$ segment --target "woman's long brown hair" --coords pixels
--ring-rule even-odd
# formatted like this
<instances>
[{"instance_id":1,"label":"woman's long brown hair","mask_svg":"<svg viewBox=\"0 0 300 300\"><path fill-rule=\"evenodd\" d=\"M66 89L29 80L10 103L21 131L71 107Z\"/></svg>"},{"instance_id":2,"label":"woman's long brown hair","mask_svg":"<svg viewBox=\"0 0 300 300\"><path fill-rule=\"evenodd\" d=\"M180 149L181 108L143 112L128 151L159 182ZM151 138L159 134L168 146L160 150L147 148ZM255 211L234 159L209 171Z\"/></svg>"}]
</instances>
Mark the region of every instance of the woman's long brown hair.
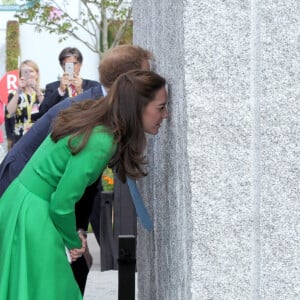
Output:
<instances>
[{"instance_id":1,"label":"woman's long brown hair","mask_svg":"<svg viewBox=\"0 0 300 300\"><path fill-rule=\"evenodd\" d=\"M146 163L144 152L146 144L146 137L143 129L142 116L143 111L148 104L154 99L158 90L165 86L166 80L159 75L151 71L133 70L119 76L119 77L113 85L108 95L98 100L88 100L74 103L68 108L60 112L54 123L51 135L52 140L56 142L60 139L66 136L70 136L68 144L74 156L83 149L87 142L94 127L98 125L104 125L107 131L114 135L114 140L117 145L117 149L115 154L110 161L109 166L115 169L120 179L125 183L125 176L128 175L133 178L139 178L147 174L143 171L142 165ZM75 146L72 140L77 137L81 137L79 145Z\"/></svg>"}]
</instances>

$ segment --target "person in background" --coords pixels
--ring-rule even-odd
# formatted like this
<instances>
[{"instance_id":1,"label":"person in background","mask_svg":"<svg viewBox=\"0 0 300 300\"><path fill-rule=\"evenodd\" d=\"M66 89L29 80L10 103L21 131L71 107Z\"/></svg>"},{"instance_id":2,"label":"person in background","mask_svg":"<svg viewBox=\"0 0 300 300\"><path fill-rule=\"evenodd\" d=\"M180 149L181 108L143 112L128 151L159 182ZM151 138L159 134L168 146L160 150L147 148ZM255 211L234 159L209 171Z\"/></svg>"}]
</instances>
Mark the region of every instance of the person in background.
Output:
<instances>
[{"instance_id":1,"label":"person in background","mask_svg":"<svg viewBox=\"0 0 300 300\"><path fill-rule=\"evenodd\" d=\"M152 53L138 46L130 45L127 44L116 47L109 50L103 55L99 68L100 81L104 89L104 93L109 90L118 75L133 69L137 69L150 70L150 62L153 58ZM131 201L131 196L127 184L123 184L118 178L117 176L114 176L115 189L118 193L114 193L114 204L118 205L120 200L118 195L122 194L124 206L128 207L128 211L122 211L122 215L127 216L127 225L123 232L117 231L119 226L115 227L115 237L119 234L129 234L136 235L136 217L129 219L134 213L134 208ZM81 213L81 216L90 216L89 220L92 226L97 242L103 250L101 253L105 253L104 249L105 245L100 241L103 237L107 241L111 239L100 235L101 186L97 185L100 190L97 194L91 187L91 199L93 199L93 208L86 212L86 214ZM115 243L117 239L113 239L114 244L109 246L110 250L112 247L112 259L108 261L116 261L117 249L114 249ZM104 270L108 270L105 268L110 268L115 269L111 263L105 262L101 263L101 268ZM83 206L83 202L79 201L78 206ZM114 219L117 225L119 218ZM102 229L107 230L102 225ZM107 267L102 268L103 264ZM82 208L78 211L81 211L85 208ZM121 211L119 207L117 211Z\"/></svg>"},{"instance_id":2,"label":"person in background","mask_svg":"<svg viewBox=\"0 0 300 300\"><path fill-rule=\"evenodd\" d=\"M6 126L5 126L8 138L11 140L10 148L25 134L27 133L39 116L39 108L44 99L43 91L40 86L40 75L38 66L33 60L25 60L20 64L19 73L19 86L16 91L8 94L8 103L6 109Z\"/></svg>"},{"instance_id":3,"label":"person in background","mask_svg":"<svg viewBox=\"0 0 300 300\"><path fill-rule=\"evenodd\" d=\"M98 179L107 164L114 169L122 182L126 182L126 175L135 180L147 175L143 168L145 161L146 134L156 135L164 119L168 117L166 83L164 78L152 71L134 70L120 75L105 98L96 101L90 100L75 103L59 114L54 123L52 131L37 150L23 170L7 189L0 199L0 299L13 300L28 299L32 300L83 299L72 273L66 253L67 252L71 262L76 260L85 252L86 240L77 233L75 222L75 205L87 187Z\"/></svg>"},{"instance_id":4,"label":"person in background","mask_svg":"<svg viewBox=\"0 0 300 300\"><path fill-rule=\"evenodd\" d=\"M63 73L60 80L52 82L46 85L45 90L45 99L43 103L40 108L40 116L47 112L50 108L64 99L68 97L75 97L80 94L84 91L90 88L95 86L99 86L99 82L92 80L85 79L81 78L80 73L83 61L83 57L80 51L76 48L68 47L63 49L60 53L58 58L60 65L64 72ZM72 67L70 71L65 67L69 65L68 64Z\"/></svg>"},{"instance_id":5,"label":"person in background","mask_svg":"<svg viewBox=\"0 0 300 300\"><path fill-rule=\"evenodd\" d=\"M2 160L4 152L5 154L6 152L4 145L4 138L4 137L2 129L0 129L0 161ZM5 106L2 102L0 97L0 126L4 123L5 117ZM1 145L2 143L3 145Z\"/></svg>"},{"instance_id":6,"label":"person in background","mask_svg":"<svg viewBox=\"0 0 300 300\"><path fill-rule=\"evenodd\" d=\"M96 100L103 96L103 92L109 91L115 80L122 74L128 71L136 69L149 69L150 65L149 61L153 58L152 53L145 49L136 45L128 45L119 45L106 52L101 61L99 67L99 77L105 87L99 84L87 90L73 98L67 98L54 106L38 120L32 128L6 156L0 165L0 197L8 186L20 173L30 158L46 137L50 130L53 119L57 116L59 112L67 108L74 102L79 102L88 99ZM94 200L98 194L99 184L99 179L91 185L87 187L80 200L76 203L75 212L77 229L87 230L92 212L94 216L93 228L98 241L99 241L99 209L93 209ZM88 255L82 255L76 262L72 263L72 267L74 275L81 289L83 294L89 270L87 263L87 259Z\"/></svg>"}]
</instances>

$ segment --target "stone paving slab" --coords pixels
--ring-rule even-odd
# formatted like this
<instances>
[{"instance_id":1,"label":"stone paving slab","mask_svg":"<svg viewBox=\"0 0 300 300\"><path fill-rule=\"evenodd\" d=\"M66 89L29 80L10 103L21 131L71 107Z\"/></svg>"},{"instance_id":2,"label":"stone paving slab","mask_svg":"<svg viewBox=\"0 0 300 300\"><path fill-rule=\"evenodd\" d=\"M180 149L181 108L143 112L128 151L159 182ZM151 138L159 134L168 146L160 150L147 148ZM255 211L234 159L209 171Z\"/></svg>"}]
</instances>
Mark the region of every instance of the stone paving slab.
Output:
<instances>
[{"instance_id":1,"label":"stone paving slab","mask_svg":"<svg viewBox=\"0 0 300 300\"><path fill-rule=\"evenodd\" d=\"M85 292L84 300L93 300L97 299L106 300L118 300L118 287L117 289L118 281L118 276L117 271L107 271L103 272L95 270L92 270L89 274Z\"/></svg>"},{"instance_id":2,"label":"stone paving slab","mask_svg":"<svg viewBox=\"0 0 300 300\"><path fill-rule=\"evenodd\" d=\"M100 269L100 249L98 244L95 238L93 233L88 233L88 244L91 254L93 257L93 264L90 272L89 273L87 282L84 296L84 300L97 300L95 299L104 300L118 300L118 271L113 270L101 272ZM137 280L136 282L136 295L135 299L138 300L137 293Z\"/></svg>"},{"instance_id":3,"label":"stone paving slab","mask_svg":"<svg viewBox=\"0 0 300 300\"><path fill-rule=\"evenodd\" d=\"M97 299L106 300L118 300L118 271L113 270L102 272L100 270L100 249L94 236L94 234L90 233L88 235L88 244L91 254L93 257L93 264L90 272L89 273L87 282L84 296L84 300L93 300Z\"/></svg>"}]
</instances>

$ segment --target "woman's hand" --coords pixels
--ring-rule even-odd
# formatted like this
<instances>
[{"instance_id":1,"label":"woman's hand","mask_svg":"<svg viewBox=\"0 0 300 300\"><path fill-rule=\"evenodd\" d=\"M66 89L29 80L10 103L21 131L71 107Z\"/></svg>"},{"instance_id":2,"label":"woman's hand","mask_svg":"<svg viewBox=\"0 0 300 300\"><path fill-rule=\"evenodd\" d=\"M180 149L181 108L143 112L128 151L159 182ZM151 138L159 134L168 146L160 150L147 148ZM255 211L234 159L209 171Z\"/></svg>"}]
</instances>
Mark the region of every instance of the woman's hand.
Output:
<instances>
[{"instance_id":1,"label":"woman's hand","mask_svg":"<svg viewBox=\"0 0 300 300\"><path fill-rule=\"evenodd\" d=\"M21 76L19 79L18 89L16 91L13 97L9 102L7 105L7 110L10 115L11 115L15 114L17 110L18 100L21 94L21 93L25 91L25 88L27 84L27 81L25 77Z\"/></svg>"},{"instance_id":2,"label":"woman's hand","mask_svg":"<svg viewBox=\"0 0 300 300\"><path fill-rule=\"evenodd\" d=\"M29 79L28 82L28 86L30 86L36 93L36 95L38 99L39 103L40 103L44 100L44 96L36 80L34 79Z\"/></svg>"},{"instance_id":3,"label":"woman's hand","mask_svg":"<svg viewBox=\"0 0 300 300\"><path fill-rule=\"evenodd\" d=\"M82 242L82 247L80 248L75 248L71 250L70 249L70 253L72 261L76 261L77 259L81 257L86 250L87 242L86 238L82 232L80 230L78 233L80 238Z\"/></svg>"},{"instance_id":4,"label":"woman's hand","mask_svg":"<svg viewBox=\"0 0 300 300\"><path fill-rule=\"evenodd\" d=\"M29 80L28 78L27 85L27 86L31 87L31 88L36 91L40 88L39 87L35 79L31 78Z\"/></svg>"},{"instance_id":5,"label":"woman's hand","mask_svg":"<svg viewBox=\"0 0 300 300\"><path fill-rule=\"evenodd\" d=\"M24 89L26 87L27 83L27 81L25 77L21 77L19 80L19 88Z\"/></svg>"}]
</instances>

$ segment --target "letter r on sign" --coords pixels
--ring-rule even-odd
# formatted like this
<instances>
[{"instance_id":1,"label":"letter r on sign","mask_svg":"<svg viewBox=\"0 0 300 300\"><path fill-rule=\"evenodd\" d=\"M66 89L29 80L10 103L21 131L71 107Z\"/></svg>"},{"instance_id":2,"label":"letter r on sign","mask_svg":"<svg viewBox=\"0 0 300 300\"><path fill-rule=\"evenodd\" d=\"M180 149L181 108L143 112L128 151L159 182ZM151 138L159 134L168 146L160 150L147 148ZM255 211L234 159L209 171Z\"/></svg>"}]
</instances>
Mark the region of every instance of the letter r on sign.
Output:
<instances>
[{"instance_id":1,"label":"letter r on sign","mask_svg":"<svg viewBox=\"0 0 300 300\"><path fill-rule=\"evenodd\" d=\"M13 74L8 74L7 77L7 89L10 90L16 90L18 86L17 85L17 77Z\"/></svg>"}]
</instances>

